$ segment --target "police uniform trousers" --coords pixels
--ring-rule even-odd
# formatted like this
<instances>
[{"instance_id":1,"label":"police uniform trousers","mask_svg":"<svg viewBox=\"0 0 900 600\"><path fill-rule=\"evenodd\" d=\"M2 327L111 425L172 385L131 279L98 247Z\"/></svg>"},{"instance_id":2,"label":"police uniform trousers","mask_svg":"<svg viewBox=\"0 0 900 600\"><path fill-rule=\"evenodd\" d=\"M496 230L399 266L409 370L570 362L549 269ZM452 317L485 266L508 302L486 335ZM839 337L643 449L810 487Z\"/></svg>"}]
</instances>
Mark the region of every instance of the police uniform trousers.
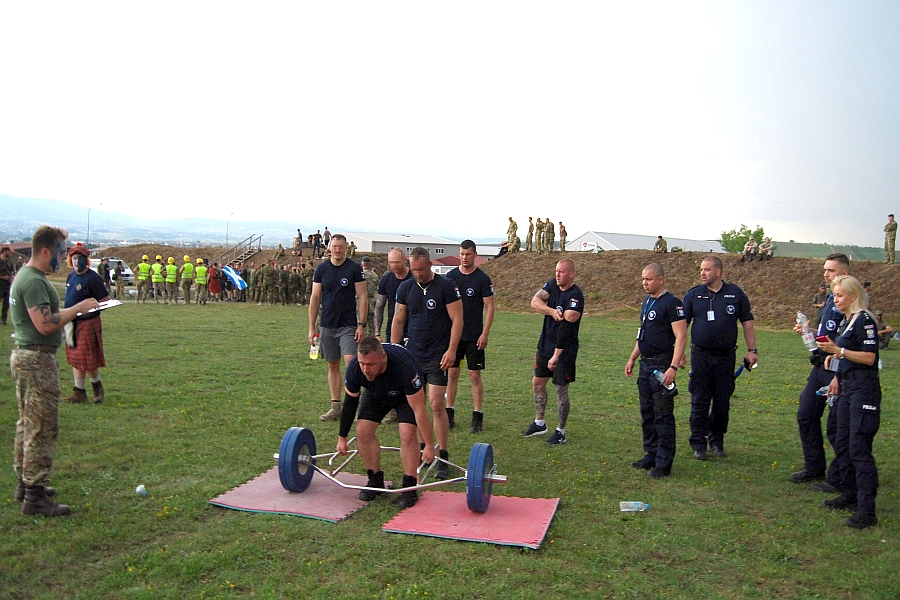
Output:
<instances>
[{"instance_id":1,"label":"police uniform trousers","mask_svg":"<svg viewBox=\"0 0 900 600\"><path fill-rule=\"evenodd\" d=\"M837 401L838 408L837 413L836 459L840 472L840 487L844 496L848 498L856 498L859 512L875 514L875 501L878 485L877 467L872 453L873 439L880 425L881 387L876 371L871 370L849 371L841 375L841 394Z\"/></svg>"},{"instance_id":2,"label":"police uniform trousers","mask_svg":"<svg viewBox=\"0 0 900 600\"><path fill-rule=\"evenodd\" d=\"M672 355L652 361L641 360L639 364L639 374L637 383L640 397L640 408L644 453L653 461L655 466L667 472L671 470L675 454L676 440L676 424L674 414L674 396L662 397L664 389L652 374L654 370L665 371L671 364Z\"/></svg>"},{"instance_id":3,"label":"police uniform trousers","mask_svg":"<svg viewBox=\"0 0 900 600\"><path fill-rule=\"evenodd\" d=\"M835 374L819 365L813 367L808 377L806 386L800 394L797 415L798 428L804 459L804 469L815 474L824 473L826 469L826 458L821 421L827 402L827 398L816 393L821 387L829 385ZM830 482L836 485L838 481Z\"/></svg>"},{"instance_id":4,"label":"police uniform trousers","mask_svg":"<svg viewBox=\"0 0 900 600\"><path fill-rule=\"evenodd\" d=\"M724 434L727 433L731 396L735 388L734 372L735 366L735 349L709 349L692 345L691 354L691 372L689 390L691 394L690 434L689 443L694 450L707 450L707 445L723 447Z\"/></svg>"}]
</instances>

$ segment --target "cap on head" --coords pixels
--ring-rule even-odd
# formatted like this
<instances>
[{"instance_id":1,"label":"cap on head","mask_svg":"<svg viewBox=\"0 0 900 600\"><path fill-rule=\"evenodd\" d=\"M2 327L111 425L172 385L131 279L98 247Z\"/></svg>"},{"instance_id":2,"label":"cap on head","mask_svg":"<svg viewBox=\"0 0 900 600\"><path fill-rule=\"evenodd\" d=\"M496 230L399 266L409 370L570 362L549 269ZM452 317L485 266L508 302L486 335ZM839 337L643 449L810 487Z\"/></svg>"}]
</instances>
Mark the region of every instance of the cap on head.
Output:
<instances>
[{"instance_id":1,"label":"cap on head","mask_svg":"<svg viewBox=\"0 0 900 600\"><path fill-rule=\"evenodd\" d=\"M89 250L79 242L69 250L68 255L70 257L76 254L80 254L86 257L89 257Z\"/></svg>"},{"instance_id":2,"label":"cap on head","mask_svg":"<svg viewBox=\"0 0 900 600\"><path fill-rule=\"evenodd\" d=\"M361 260L362 263L366 263L368 264L372 263L372 261L370 257L366 256L364 256Z\"/></svg>"},{"instance_id":3,"label":"cap on head","mask_svg":"<svg viewBox=\"0 0 900 600\"><path fill-rule=\"evenodd\" d=\"M883 310L877 310L875 314L878 316L880 316L884 314Z\"/></svg>"}]
</instances>

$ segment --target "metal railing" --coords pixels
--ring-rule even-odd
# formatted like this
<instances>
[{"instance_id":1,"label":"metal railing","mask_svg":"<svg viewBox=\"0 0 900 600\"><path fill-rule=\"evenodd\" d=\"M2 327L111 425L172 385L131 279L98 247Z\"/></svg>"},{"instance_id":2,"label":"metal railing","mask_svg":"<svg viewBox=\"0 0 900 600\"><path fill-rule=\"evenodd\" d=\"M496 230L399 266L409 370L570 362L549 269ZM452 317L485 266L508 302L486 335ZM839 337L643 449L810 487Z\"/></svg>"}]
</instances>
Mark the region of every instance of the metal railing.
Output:
<instances>
[{"instance_id":1,"label":"metal railing","mask_svg":"<svg viewBox=\"0 0 900 600\"><path fill-rule=\"evenodd\" d=\"M217 262L221 265L231 264L235 262L241 262L261 251L262 234L258 236L254 234L232 246L213 259L212 262Z\"/></svg>"}]
</instances>

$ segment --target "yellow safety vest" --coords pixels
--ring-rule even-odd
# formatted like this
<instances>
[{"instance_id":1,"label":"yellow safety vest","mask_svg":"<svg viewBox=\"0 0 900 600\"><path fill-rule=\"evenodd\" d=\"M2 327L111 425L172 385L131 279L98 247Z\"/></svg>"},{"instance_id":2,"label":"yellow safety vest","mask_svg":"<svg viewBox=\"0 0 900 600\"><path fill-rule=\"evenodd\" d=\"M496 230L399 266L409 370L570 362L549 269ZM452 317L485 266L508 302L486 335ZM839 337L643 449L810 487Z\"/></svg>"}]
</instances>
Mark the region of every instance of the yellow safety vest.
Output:
<instances>
[{"instance_id":1,"label":"yellow safety vest","mask_svg":"<svg viewBox=\"0 0 900 600\"><path fill-rule=\"evenodd\" d=\"M204 286L207 282L207 267L200 265L195 268L195 281L199 284Z\"/></svg>"},{"instance_id":2,"label":"yellow safety vest","mask_svg":"<svg viewBox=\"0 0 900 600\"><path fill-rule=\"evenodd\" d=\"M186 263L183 265L182 276L182 281L191 281L193 278L194 265L190 263Z\"/></svg>"},{"instance_id":3,"label":"yellow safety vest","mask_svg":"<svg viewBox=\"0 0 900 600\"><path fill-rule=\"evenodd\" d=\"M165 278L167 283L177 283L177 274L178 270L177 266L173 264L170 264L165 267L166 276Z\"/></svg>"},{"instance_id":4,"label":"yellow safety vest","mask_svg":"<svg viewBox=\"0 0 900 600\"><path fill-rule=\"evenodd\" d=\"M138 264L138 280L146 280L150 275L150 266L147 262L142 262Z\"/></svg>"},{"instance_id":5,"label":"yellow safety vest","mask_svg":"<svg viewBox=\"0 0 900 600\"><path fill-rule=\"evenodd\" d=\"M152 272L151 277L152 282L156 283L160 283L164 281L164 278L162 274L163 265L160 263L154 263L151 267Z\"/></svg>"}]
</instances>

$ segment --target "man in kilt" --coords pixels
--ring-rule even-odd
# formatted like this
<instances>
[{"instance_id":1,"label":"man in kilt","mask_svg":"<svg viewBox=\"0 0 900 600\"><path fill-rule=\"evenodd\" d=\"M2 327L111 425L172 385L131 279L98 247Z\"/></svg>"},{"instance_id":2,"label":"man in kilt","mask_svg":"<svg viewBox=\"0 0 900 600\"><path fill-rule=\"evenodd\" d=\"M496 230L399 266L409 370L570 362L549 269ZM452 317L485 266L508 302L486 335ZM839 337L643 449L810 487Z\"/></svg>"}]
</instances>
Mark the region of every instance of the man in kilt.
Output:
<instances>
[{"instance_id":1,"label":"man in kilt","mask_svg":"<svg viewBox=\"0 0 900 600\"><path fill-rule=\"evenodd\" d=\"M99 368L106 366L103 348L101 319L99 310L77 316L67 327L74 327L74 332L70 335L67 330L66 339L66 351L67 363L73 367L74 388L72 395L65 399L65 402L82 403L87 401L86 388L86 379L90 378L95 404L104 401L104 391L99 374ZM69 250L69 261L73 269L66 281L65 308L71 307L88 298L93 298L100 302L109 300L109 295L100 276L88 267L89 261L89 251L85 246L78 244Z\"/></svg>"}]
</instances>

